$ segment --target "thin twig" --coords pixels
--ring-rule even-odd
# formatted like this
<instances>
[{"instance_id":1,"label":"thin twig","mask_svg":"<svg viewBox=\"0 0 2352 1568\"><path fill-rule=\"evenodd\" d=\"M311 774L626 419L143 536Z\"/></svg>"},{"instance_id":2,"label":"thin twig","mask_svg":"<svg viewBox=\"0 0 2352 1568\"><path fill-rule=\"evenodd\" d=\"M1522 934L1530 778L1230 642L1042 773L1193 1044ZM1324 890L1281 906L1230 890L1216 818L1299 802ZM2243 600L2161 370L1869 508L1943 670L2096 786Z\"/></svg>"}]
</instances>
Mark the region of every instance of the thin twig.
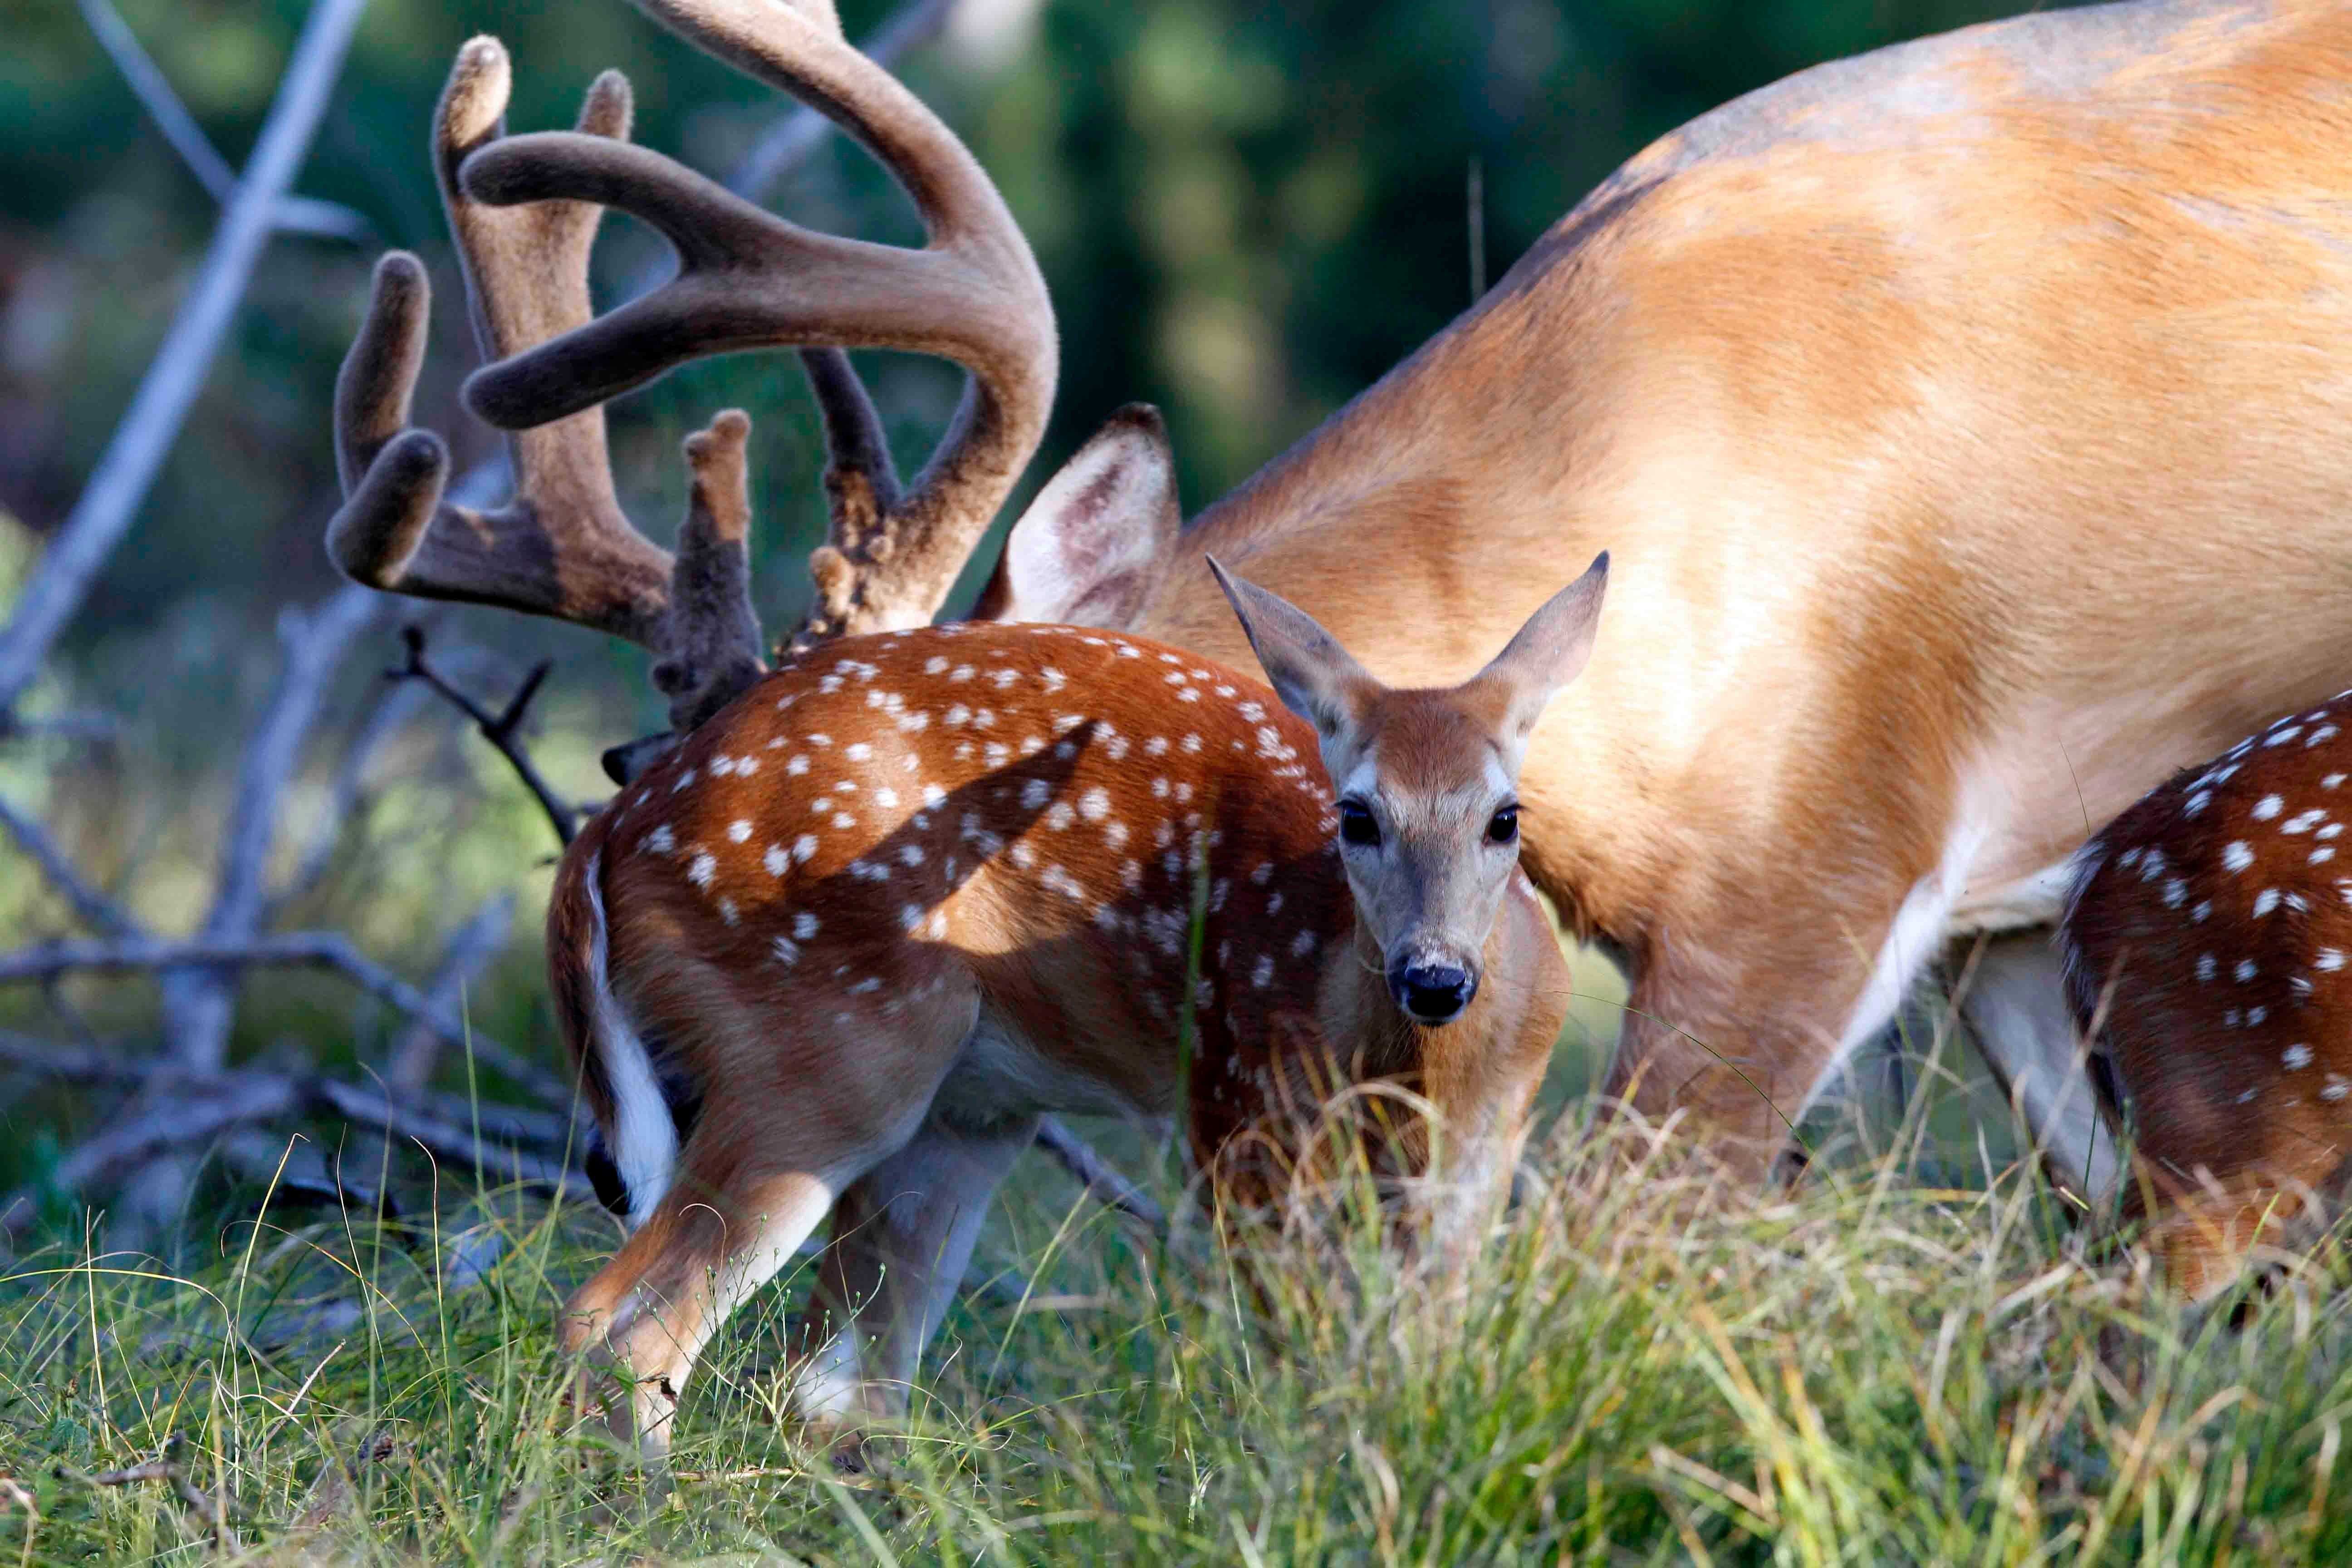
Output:
<instances>
[{"instance_id":1,"label":"thin twig","mask_svg":"<svg viewBox=\"0 0 2352 1568\"><path fill-rule=\"evenodd\" d=\"M216 203L226 204L235 194L238 177L204 132L110 0L77 0L87 24L165 140ZM280 198L273 211L273 226L281 232L357 241L373 232L368 220L357 211L338 204L290 195Z\"/></svg>"},{"instance_id":2,"label":"thin twig","mask_svg":"<svg viewBox=\"0 0 2352 1568\"><path fill-rule=\"evenodd\" d=\"M216 1552L235 1550L239 1543L216 1499L194 1483L187 1474L185 1457L189 1447L184 1436L175 1433L167 1442L163 1458L94 1474L80 1472L60 1462L53 1471L58 1478L91 1487L110 1488L159 1481L167 1482L180 1500L213 1537Z\"/></svg>"},{"instance_id":3,"label":"thin twig","mask_svg":"<svg viewBox=\"0 0 2352 1568\"><path fill-rule=\"evenodd\" d=\"M1166 1228L1166 1216L1160 1205L1101 1157L1056 1118L1049 1116L1041 1121L1034 1141L1076 1176L1097 1199L1157 1230Z\"/></svg>"},{"instance_id":4,"label":"thin twig","mask_svg":"<svg viewBox=\"0 0 2352 1568\"><path fill-rule=\"evenodd\" d=\"M443 678L425 659L425 635L421 626L404 626L402 636L407 655L404 666L386 672L389 679L420 681L467 715L481 734L500 752L536 798L562 844L568 846L576 833L580 809L558 797L541 773L518 733L530 704L551 668L551 660L535 665L503 710L495 714Z\"/></svg>"},{"instance_id":5,"label":"thin twig","mask_svg":"<svg viewBox=\"0 0 2352 1568\"><path fill-rule=\"evenodd\" d=\"M110 936L125 937L141 935L141 928L110 900L82 878L61 851L37 823L0 799L0 824L40 868L45 878L72 904L79 920L92 930Z\"/></svg>"},{"instance_id":6,"label":"thin twig","mask_svg":"<svg viewBox=\"0 0 2352 1568\"><path fill-rule=\"evenodd\" d=\"M0 711L10 710L43 668L57 638L77 613L101 568L124 537L207 374L328 101L366 0L314 0L247 165L223 213L194 288L176 315L85 489L36 566L13 621L0 635Z\"/></svg>"}]
</instances>

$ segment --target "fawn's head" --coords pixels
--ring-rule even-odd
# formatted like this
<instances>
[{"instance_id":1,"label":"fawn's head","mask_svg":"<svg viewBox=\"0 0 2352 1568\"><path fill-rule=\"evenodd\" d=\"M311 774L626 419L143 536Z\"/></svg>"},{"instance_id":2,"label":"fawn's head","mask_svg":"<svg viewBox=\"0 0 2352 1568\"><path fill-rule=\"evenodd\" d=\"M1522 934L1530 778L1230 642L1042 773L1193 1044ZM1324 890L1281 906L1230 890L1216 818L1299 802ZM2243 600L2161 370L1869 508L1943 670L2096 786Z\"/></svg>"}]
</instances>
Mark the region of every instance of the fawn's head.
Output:
<instances>
[{"instance_id":1,"label":"fawn's head","mask_svg":"<svg viewBox=\"0 0 2352 1568\"><path fill-rule=\"evenodd\" d=\"M1341 854L1361 922L1381 952L1385 979L1395 1004L1419 1024L1444 1025L1467 1008L1480 983L1481 956L1519 851L1517 780L1528 736L1550 698L1582 668L1591 648L1609 565L1605 552L1580 578L1543 605L1480 674L1454 688L1392 689L1374 679L1318 623L1286 601L1210 563L1282 702L1314 726L1338 804Z\"/></svg>"}]
</instances>

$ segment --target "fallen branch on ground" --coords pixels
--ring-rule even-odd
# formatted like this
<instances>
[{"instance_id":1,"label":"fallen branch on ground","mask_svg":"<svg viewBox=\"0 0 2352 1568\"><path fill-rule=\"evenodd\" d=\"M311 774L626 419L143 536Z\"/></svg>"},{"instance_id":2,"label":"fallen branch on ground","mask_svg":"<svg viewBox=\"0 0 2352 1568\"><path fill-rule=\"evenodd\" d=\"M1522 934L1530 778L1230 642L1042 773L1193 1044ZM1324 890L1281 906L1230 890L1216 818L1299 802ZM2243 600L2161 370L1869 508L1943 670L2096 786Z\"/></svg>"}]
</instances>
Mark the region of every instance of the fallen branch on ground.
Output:
<instances>
[{"instance_id":1,"label":"fallen branch on ground","mask_svg":"<svg viewBox=\"0 0 2352 1568\"><path fill-rule=\"evenodd\" d=\"M197 939L147 938L49 942L0 956L0 984L23 984L76 972L132 972L193 965L230 967L275 966L322 967L339 973L373 998L428 1026L454 1048L471 1050L479 1061L550 1104L568 1106L573 1098L569 1087L546 1070L465 1024L452 1010L439 1009L424 992L362 954L341 933L312 931L263 937L242 942L216 942Z\"/></svg>"},{"instance_id":2,"label":"fallen branch on ground","mask_svg":"<svg viewBox=\"0 0 2352 1568\"><path fill-rule=\"evenodd\" d=\"M217 1552L238 1550L238 1539L217 1499L196 1485L188 1476L185 1459L188 1447L184 1438L176 1433L167 1441L163 1458L94 1474L79 1471L60 1462L53 1471L59 1479L95 1488L110 1488L162 1481L168 1483L182 1504L212 1536Z\"/></svg>"}]
</instances>

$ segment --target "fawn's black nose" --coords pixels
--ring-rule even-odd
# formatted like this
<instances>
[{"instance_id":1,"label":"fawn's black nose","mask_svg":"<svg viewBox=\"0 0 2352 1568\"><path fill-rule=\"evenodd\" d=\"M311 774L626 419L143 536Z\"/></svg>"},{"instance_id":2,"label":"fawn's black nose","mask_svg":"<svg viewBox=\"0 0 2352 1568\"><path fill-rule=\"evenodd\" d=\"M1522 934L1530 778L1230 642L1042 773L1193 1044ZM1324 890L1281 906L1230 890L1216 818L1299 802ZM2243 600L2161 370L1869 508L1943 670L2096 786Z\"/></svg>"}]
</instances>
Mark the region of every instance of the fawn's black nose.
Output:
<instances>
[{"instance_id":1,"label":"fawn's black nose","mask_svg":"<svg viewBox=\"0 0 2352 1568\"><path fill-rule=\"evenodd\" d=\"M1476 989L1476 980L1468 971L1449 963L1417 963L1402 964L1390 973L1391 991L1399 1006L1415 1020L1427 1026L1451 1022L1468 1005Z\"/></svg>"}]
</instances>

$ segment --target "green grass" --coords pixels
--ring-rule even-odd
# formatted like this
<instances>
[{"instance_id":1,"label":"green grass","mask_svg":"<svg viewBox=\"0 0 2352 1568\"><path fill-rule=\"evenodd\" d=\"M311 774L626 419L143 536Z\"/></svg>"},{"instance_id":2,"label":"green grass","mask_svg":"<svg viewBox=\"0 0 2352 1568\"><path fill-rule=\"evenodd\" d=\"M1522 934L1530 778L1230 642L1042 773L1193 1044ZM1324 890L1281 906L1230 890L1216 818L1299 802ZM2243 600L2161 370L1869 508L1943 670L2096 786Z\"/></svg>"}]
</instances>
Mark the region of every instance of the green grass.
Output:
<instances>
[{"instance_id":1,"label":"green grass","mask_svg":"<svg viewBox=\"0 0 2352 1568\"><path fill-rule=\"evenodd\" d=\"M176 1436L191 1491L226 1502L239 1552L257 1561L505 1563L733 1560L853 1563L2280 1563L2339 1561L2352 1550L2352 1477L2341 1475L2352 1331L2326 1267L2305 1265L2239 1329L2169 1303L2128 1254L2087 1238L2033 1173L2000 1170L1979 1190L1922 1189L1899 1162L1820 1165L1790 1194L1742 1197L1687 1153L1625 1128L1588 1142L1564 1124L1529 1151L1529 1181L1456 1291L1383 1254L1369 1224L1269 1242L1262 1300L1198 1237L1162 1247L1074 1196L1057 1172L1024 1169L982 1246L985 1264L1027 1282L969 1293L932 1348L906 1430L879 1443L877 1474L844 1479L784 1424L786 1280L736 1319L706 1359L683 1409L667 1496L642 1489L568 1414L550 1330L554 1306L614 1241L604 1216L468 1193L407 1233L273 1213L223 1228L208 1266L178 1275L64 1247L17 1260L0 1289L0 1465L39 1506L0 1513L0 1563L210 1559L219 1545L168 1482L97 1488L81 1476L155 1458ZM494 1234L504 1247L478 1285L455 1289L450 1260Z\"/></svg>"}]
</instances>

